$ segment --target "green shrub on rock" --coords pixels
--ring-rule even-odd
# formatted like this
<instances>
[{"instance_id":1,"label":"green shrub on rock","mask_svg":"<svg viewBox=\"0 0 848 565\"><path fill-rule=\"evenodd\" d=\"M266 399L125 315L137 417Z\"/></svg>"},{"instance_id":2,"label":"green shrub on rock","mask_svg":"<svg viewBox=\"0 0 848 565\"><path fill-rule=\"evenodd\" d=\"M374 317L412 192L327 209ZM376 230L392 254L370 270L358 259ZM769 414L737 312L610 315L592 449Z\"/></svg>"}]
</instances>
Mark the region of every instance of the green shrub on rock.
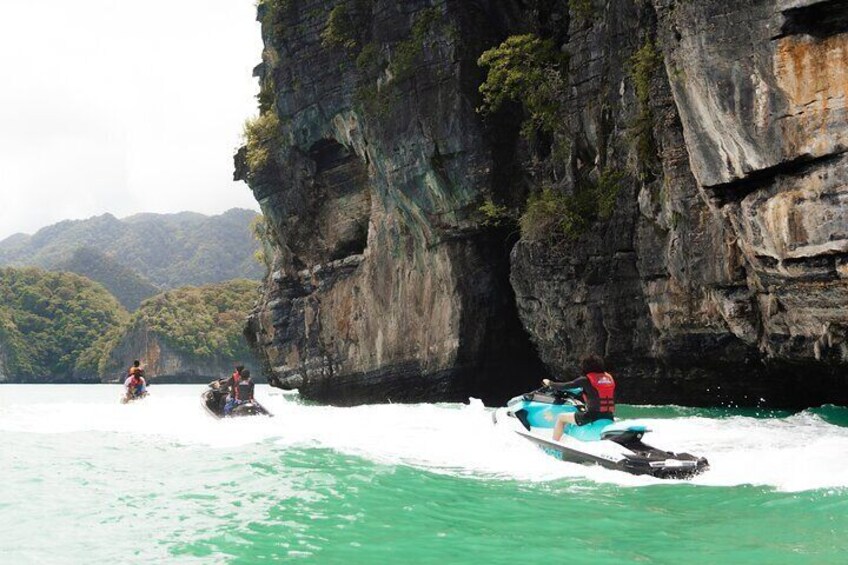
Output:
<instances>
[{"instance_id":1,"label":"green shrub on rock","mask_svg":"<svg viewBox=\"0 0 848 565\"><path fill-rule=\"evenodd\" d=\"M351 16L345 4L338 4L330 12L323 32L321 33L322 45L326 47L343 47L347 49L352 49L356 48L358 43L356 38L355 29L356 23Z\"/></svg>"},{"instance_id":2,"label":"green shrub on rock","mask_svg":"<svg viewBox=\"0 0 848 565\"><path fill-rule=\"evenodd\" d=\"M653 41L649 39L634 54L630 60L630 72L639 106L638 113L633 126L633 136L635 140L637 153L643 177L652 177L656 159L656 145L653 133L653 125L654 119L650 97L651 82L663 60Z\"/></svg>"},{"instance_id":3,"label":"green shrub on rock","mask_svg":"<svg viewBox=\"0 0 848 565\"><path fill-rule=\"evenodd\" d=\"M606 169L600 173L597 181L588 181L578 184L573 194L567 195L557 192L551 187L545 187L542 191L529 195L526 208L519 221L522 237L529 241L536 241L554 239L575 239L584 233L594 221L610 219L614 210L616 201L623 185L624 174L616 170Z\"/></svg>"},{"instance_id":4,"label":"green shrub on rock","mask_svg":"<svg viewBox=\"0 0 848 565\"><path fill-rule=\"evenodd\" d=\"M497 47L484 51L477 63L487 70L487 78L479 88L484 104L477 110L485 115L496 111L509 101L521 104L528 115L521 130L528 138L535 128L552 134L562 120L562 107L561 96L564 86L564 72L568 58L557 49L552 40L540 38L532 34L511 36Z\"/></svg>"},{"instance_id":5,"label":"green shrub on rock","mask_svg":"<svg viewBox=\"0 0 848 565\"><path fill-rule=\"evenodd\" d=\"M250 119L245 123L243 135L246 146L246 164L251 174L254 174L268 164L274 145L278 142L280 131L280 124L279 119L274 111L267 111L254 118Z\"/></svg>"}]
</instances>

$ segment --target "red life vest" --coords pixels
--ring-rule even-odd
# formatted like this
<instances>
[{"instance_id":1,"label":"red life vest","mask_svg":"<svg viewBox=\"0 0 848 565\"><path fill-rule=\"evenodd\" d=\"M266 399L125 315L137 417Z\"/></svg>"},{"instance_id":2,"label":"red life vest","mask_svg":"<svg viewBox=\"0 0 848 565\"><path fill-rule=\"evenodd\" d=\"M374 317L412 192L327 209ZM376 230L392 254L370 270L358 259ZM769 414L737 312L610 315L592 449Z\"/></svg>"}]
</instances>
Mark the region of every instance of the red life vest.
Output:
<instances>
[{"instance_id":1,"label":"red life vest","mask_svg":"<svg viewBox=\"0 0 848 565\"><path fill-rule=\"evenodd\" d=\"M136 374L133 374L130 381L129 382L129 386L133 388L140 387L143 383L143 381L140 375Z\"/></svg>"},{"instance_id":2,"label":"red life vest","mask_svg":"<svg viewBox=\"0 0 848 565\"><path fill-rule=\"evenodd\" d=\"M615 409L615 402L614 398L615 386L615 382L612 376L608 373L588 373L586 376L598 394L600 403L600 411L604 413L614 413ZM589 400L584 392L583 396L585 401Z\"/></svg>"}]
</instances>

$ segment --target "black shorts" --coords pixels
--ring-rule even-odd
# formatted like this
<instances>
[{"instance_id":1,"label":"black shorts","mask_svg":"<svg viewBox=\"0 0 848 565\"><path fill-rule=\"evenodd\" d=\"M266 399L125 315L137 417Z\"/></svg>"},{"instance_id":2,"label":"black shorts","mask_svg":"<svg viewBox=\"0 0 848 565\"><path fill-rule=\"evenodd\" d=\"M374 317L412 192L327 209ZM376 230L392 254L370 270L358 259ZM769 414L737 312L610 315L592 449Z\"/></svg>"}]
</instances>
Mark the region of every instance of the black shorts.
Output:
<instances>
[{"instance_id":1,"label":"black shorts","mask_svg":"<svg viewBox=\"0 0 848 565\"><path fill-rule=\"evenodd\" d=\"M597 412L577 412L575 415L575 422L578 426L582 426L593 422L602 419L606 419L613 420L614 416L613 414Z\"/></svg>"}]
</instances>

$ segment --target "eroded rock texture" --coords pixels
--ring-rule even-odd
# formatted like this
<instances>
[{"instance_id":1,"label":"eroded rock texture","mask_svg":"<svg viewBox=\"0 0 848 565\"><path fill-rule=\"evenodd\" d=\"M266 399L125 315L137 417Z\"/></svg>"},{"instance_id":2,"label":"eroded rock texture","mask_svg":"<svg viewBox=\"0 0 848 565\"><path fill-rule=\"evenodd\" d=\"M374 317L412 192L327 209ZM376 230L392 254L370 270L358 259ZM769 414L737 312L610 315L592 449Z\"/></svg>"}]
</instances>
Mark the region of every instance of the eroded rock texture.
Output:
<instances>
[{"instance_id":1,"label":"eroded rock texture","mask_svg":"<svg viewBox=\"0 0 848 565\"><path fill-rule=\"evenodd\" d=\"M260 7L267 51L258 72L263 83L273 85L275 106L281 120L282 140L269 163L248 180L278 238L279 254L266 287L265 301L252 318L247 336L265 354L272 384L299 388L304 396L343 404L379 400L502 398L514 387L538 380L542 369L518 319L508 279L508 247L504 233L481 226L477 210L501 173L475 111L479 52L503 38L508 13L477 2L348 2L348 16L362 27L346 28L357 48L329 44L321 36L334 3L304 0L285 5L285 30L275 29L274 20ZM362 51L371 53L372 60L363 60Z\"/></svg>"},{"instance_id":2,"label":"eroded rock texture","mask_svg":"<svg viewBox=\"0 0 848 565\"><path fill-rule=\"evenodd\" d=\"M228 377L232 372L235 364L242 364L253 372L257 370L252 358L233 358L218 355L210 356L193 355L172 346L167 339L143 324L137 324L123 335L110 354L98 378L103 382L123 382L133 359L141 360L146 380L150 383L207 383L213 380Z\"/></svg>"},{"instance_id":3,"label":"eroded rock texture","mask_svg":"<svg viewBox=\"0 0 848 565\"><path fill-rule=\"evenodd\" d=\"M846 55L848 2L680 2L660 1L637 8L637 18L611 8L571 41L573 82L577 81L570 120L575 131L598 130L605 117L592 109L599 99L618 125L634 124L627 111L639 102L627 95L630 86L615 65L635 49L632 43L615 39L624 35L655 42L663 57L662 69L651 79L652 130L656 144L656 173L638 179L632 193L619 198L615 216L560 254L535 244L521 243L515 248L513 279L524 319L547 363L566 371L584 351L604 352L621 377L624 398L706 404L724 402L796 406L848 400L848 360L845 261L848 218L845 157L846 119ZM621 138L613 131L592 146L621 147ZM612 63L612 70L596 70L604 62ZM629 158L619 154L617 167Z\"/></svg>"},{"instance_id":4,"label":"eroded rock texture","mask_svg":"<svg viewBox=\"0 0 848 565\"><path fill-rule=\"evenodd\" d=\"M274 88L273 108L283 125L271 159L259 171L247 172L240 153L236 175L246 178L274 228L279 254L246 334L266 359L272 383L299 388L308 397L342 403L380 400L459 399L472 394L496 402L538 380L537 354L554 376L573 376L580 355L603 353L619 377L623 400L639 402L724 403L800 406L825 402L848 403L848 191L846 99L848 84L848 2L787 0L636 0L576 2L463 1L345 2L353 36L328 42L326 30L334 2L290 1L283 29L263 24L266 50L257 74ZM518 137L519 106L485 121L475 112L482 75L475 59L509 35L530 32L552 39L569 58L568 80L561 93L561 118L572 143L563 151L543 152ZM477 209L486 197L519 209L529 192L546 185L564 194L604 177L620 183L614 213L575 239L514 242L514 231L486 228Z\"/></svg>"}]
</instances>

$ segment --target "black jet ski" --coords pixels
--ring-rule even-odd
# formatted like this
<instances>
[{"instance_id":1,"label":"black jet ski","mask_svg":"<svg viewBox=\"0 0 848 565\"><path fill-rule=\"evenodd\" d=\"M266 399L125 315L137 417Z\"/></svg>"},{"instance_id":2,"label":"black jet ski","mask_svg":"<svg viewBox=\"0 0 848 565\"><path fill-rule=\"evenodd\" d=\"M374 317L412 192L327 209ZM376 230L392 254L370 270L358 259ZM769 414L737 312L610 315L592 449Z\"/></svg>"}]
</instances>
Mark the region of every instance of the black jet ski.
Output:
<instances>
[{"instance_id":1,"label":"black jet ski","mask_svg":"<svg viewBox=\"0 0 848 565\"><path fill-rule=\"evenodd\" d=\"M635 422L619 421L603 419L581 426L568 424L560 441L554 441L551 435L559 413L583 411L584 405L579 397L580 389L560 391L545 387L509 400L507 407L496 410L493 414L494 424L510 429L534 443L551 455L564 461L587 464L596 464L610 469L622 471L637 475L648 475L660 478L690 478L707 470L709 466L707 459L686 453L675 453L657 449L642 442L642 437L651 430Z\"/></svg>"},{"instance_id":2,"label":"black jet ski","mask_svg":"<svg viewBox=\"0 0 848 565\"><path fill-rule=\"evenodd\" d=\"M250 416L255 416L260 415L272 417L273 415L256 400L250 400L235 406L229 414L224 414L224 408L228 394L217 382L213 382L209 386L201 395L201 402L205 409L214 417L219 418Z\"/></svg>"}]
</instances>

